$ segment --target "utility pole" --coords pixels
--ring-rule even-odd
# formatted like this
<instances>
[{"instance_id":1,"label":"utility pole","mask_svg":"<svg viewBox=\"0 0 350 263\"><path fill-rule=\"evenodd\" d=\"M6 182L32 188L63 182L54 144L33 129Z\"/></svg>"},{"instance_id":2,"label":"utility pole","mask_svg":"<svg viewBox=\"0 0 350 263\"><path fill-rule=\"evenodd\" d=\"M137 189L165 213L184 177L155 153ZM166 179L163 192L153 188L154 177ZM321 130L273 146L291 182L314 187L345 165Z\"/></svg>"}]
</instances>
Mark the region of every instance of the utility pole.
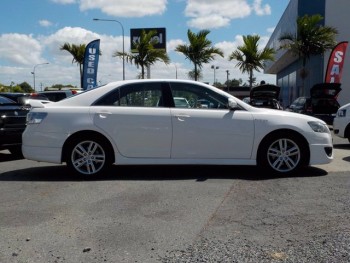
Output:
<instances>
[{"instance_id":1,"label":"utility pole","mask_svg":"<svg viewBox=\"0 0 350 263\"><path fill-rule=\"evenodd\" d=\"M226 81L228 92L229 90L229 74L230 76L229 70L226 70L227 78L227 83Z\"/></svg>"}]
</instances>

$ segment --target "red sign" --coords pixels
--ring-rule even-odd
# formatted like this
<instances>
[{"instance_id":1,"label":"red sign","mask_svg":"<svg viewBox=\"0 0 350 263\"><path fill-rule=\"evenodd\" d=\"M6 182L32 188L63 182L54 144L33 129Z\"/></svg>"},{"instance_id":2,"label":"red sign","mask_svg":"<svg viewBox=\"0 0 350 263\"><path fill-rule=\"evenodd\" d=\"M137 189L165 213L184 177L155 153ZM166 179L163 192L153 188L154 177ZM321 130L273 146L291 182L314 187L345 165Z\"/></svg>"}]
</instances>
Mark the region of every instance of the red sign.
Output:
<instances>
[{"instance_id":1,"label":"red sign","mask_svg":"<svg viewBox=\"0 0 350 263\"><path fill-rule=\"evenodd\" d=\"M332 51L331 55L330 55L327 67L327 69L325 77L325 82L328 83L341 83L341 79L343 66L347 47L348 43L348 41L344 41L337 44Z\"/></svg>"}]
</instances>

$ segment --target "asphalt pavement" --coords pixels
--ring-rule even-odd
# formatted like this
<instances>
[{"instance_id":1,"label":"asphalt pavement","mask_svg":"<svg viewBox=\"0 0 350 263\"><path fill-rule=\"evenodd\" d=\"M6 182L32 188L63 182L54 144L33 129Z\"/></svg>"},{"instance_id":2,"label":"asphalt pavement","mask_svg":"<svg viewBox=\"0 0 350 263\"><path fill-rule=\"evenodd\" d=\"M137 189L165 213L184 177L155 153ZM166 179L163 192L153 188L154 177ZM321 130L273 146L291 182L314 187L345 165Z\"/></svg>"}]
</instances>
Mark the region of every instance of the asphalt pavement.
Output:
<instances>
[{"instance_id":1,"label":"asphalt pavement","mask_svg":"<svg viewBox=\"0 0 350 263\"><path fill-rule=\"evenodd\" d=\"M350 145L347 140L334 138L335 158L331 164L309 167L293 177L274 177L262 175L257 167L227 166L157 166L117 167L100 180L78 180L70 175L64 165L56 165L12 158L7 152L0 152L0 263L56 263L60 262L75 263L79 262L88 263L112 262L173 263L214 262L261 263L298 262L350 263Z\"/></svg>"}]
</instances>

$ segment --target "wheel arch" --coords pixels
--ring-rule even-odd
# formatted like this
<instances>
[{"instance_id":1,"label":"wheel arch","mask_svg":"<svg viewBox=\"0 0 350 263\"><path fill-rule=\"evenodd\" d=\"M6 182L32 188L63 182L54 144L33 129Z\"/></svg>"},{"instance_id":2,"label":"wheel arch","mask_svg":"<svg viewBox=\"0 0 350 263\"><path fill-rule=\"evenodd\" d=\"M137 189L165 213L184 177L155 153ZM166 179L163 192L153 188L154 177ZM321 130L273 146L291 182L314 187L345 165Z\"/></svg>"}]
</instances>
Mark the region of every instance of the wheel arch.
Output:
<instances>
[{"instance_id":1,"label":"wheel arch","mask_svg":"<svg viewBox=\"0 0 350 263\"><path fill-rule=\"evenodd\" d=\"M84 131L79 131L74 133L68 137L63 146L62 154L61 158L62 162L66 162L68 154L67 155L67 151L69 148L70 143L78 138L89 137L98 138L104 141L108 147L109 152L112 154L111 159L111 160L115 161L115 154L114 149L110 141L107 137L100 133L96 131L90 130L82 130Z\"/></svg>"},{"instance_id":2,"label":"wheel arch","mask_svg":"<svg viewBox=\"0 0 350 263\"><path fill-rule=\"evenodd\" d=\"M350 123L348 123L344 131L344 136L346 139L347 137L350 142Z\"/></svg>"},{"instance_id":3,"label":"wheel arch","mask_svg":"<svg viewBox=\"0 0 350 263\"><path fill-rule=\"evenodd\" d=\"M268 141L277 136L294 136L300 140L300 141L303 145L306 152L304 152L306 158L307 159L303 160L304 164L309 164L310 160L310 148L307 140L303 135L298 132L294 130L286 129L280 129L271 132L264 137L260 142L257 152L257 161L262 154L261 152L263 149L263 145Z\"/></svg>"}]
</instances>

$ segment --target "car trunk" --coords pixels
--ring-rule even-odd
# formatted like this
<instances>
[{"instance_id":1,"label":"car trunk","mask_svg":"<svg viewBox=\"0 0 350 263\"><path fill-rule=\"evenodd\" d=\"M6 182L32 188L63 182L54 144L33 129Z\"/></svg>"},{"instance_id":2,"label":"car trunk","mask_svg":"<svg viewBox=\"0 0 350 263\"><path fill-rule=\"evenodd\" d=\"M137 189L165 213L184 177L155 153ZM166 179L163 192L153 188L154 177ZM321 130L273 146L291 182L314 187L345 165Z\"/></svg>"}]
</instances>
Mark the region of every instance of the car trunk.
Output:
<instances>
[{"instance_id":1,"label":"car trunk","mask_svg":"<svg viewBox=\"0 0 350 263\"><path fill-rule=\"evenodd\" d=\"M312 110L313 114L335 114L339 108L339 104L337 100L337 96L341 90L340 86L342 85L339 83L321 83L314 85L310 90L311 102Z\"/></svg>"}]
</instances>

